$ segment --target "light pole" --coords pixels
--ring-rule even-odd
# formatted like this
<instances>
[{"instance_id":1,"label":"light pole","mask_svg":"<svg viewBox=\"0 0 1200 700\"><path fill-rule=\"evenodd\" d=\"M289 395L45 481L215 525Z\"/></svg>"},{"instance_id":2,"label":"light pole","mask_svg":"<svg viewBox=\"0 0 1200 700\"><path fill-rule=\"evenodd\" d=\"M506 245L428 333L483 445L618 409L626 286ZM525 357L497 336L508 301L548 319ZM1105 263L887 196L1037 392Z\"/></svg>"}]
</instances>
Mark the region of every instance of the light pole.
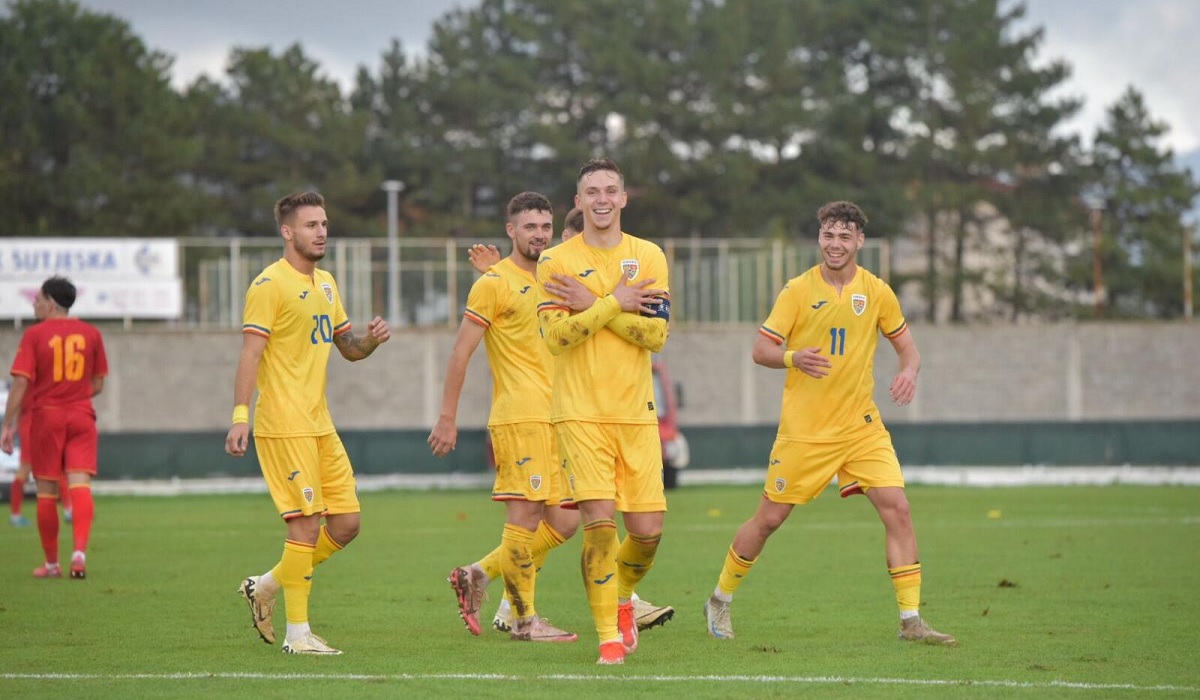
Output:
<instances>
[{"instance_id":1,"label":"light pole","mask_svg":"<svg viewBox=\"0 0 1200 700\"><path fill-rule=\"evenodd\" d=\"M387 180L382 183L381 188L387 192L388 220L387 239L388 247L387 270L387 309L388 323L394 327L398 326L400 309L399 274L398 209L398 195L405 189L405 184L398 180Z\"/></svg>"}]
</instances>

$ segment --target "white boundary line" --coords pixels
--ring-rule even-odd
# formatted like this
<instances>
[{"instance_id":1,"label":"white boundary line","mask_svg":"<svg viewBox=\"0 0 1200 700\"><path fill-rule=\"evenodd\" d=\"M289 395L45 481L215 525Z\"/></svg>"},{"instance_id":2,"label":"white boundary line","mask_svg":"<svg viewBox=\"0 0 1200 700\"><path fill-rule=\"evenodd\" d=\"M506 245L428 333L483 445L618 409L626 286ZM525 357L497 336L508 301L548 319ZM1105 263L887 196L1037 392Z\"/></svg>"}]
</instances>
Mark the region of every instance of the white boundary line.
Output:
<instances>
[{"instance_id":1,"label":"white boundary line","mask_svg":"<svg viewBox=\"0 0 1200 700\"><path fill-rule=\"evenodd\" d=\"M336 674L206 672L156 674L148 673L113 674L85 673L0 673L0 679L9 680L252 680L315 680L382 681L437 680L508 681L524 682L533 681L704 682L801 684L833 684L896 685L1048 689L1067 688L1085 690L1124 690L1170 692L1199 692L1200 687L1181 686L1165 684L1147 686L1128 683L1093 683L1066 681L1027 682L1003 680L876 678L866 677L743 675L715 675L681 676L646 675L630 676L574 674L520 675L498 674Z\"/></svg>"},{"instance_id":2,"label":"white boundary line","mask_svg":"<svg viewBox=\"0 0 1200 700\"><path fill-rule=\"evenodd\" d=\"M1057 467L1035 466L1013 467L942 467L916 466L903 469L907 484L921 484L978 487L1045 485L1153 485L1200 486L1200 467ZM259 477L232 478L113 480L97 479L92 490L99 495L167 496L266 492L265 482ZM360 492L392 489L427 490L487 489L493 485L494 475L490 472L483 473L359 475L357 481ZM680 471L679 480L680 485L733 484L763 484L766 471L761 468L715 470L697 469Z\"/></svg>"}]
</instances>

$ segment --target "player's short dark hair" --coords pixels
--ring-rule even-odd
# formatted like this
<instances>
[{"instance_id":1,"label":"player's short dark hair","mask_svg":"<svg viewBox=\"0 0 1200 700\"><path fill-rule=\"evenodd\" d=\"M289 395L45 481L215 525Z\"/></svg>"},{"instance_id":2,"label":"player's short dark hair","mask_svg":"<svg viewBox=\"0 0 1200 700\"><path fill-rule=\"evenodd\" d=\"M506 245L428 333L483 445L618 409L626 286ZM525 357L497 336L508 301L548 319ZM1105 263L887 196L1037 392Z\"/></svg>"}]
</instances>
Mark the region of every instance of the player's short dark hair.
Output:
<instances>
[{"instance_id":1,"label":"player's short dark hair","mask_svg":"<svg viewBox=\"0 0 1200 700\"><path fill-rule=\"evenodd\" d=\"M824 227L827 223L840 222L847 225L855 224L860 232L864 232L868 220L862 209L854 203L847 201L834 201L826 204L820 208L817 214L817 218L820 226Z\"/></svg>"},{"instance_id":2,"label":"player's short dark hair","mask_svg":"<svg viewBox=\"0 0 1200 700\"><path fill-rule=\"evenodd\" d=\"M44 281L41 290L43 296L52 300L59 306L68 311L76 300L77 293L75 285L66 278L59 276L53 276Z\"/></svg>"},{"instance_id":3,"label":"player's short dark hair","mask_svg":"<svg viewBox=\"0 0 1200 700\"><path fill-rule=\"evenodd\" d=\"M584 226L584 218L583 211L580 207L575 207L565 216L564 227L576 233L582 233Z\"/></svg>"},{"instance_id":4,"label":"player's short dark hair","mask_svg":"<svg viewBox=\"0 0 1200 700\"><path fill-rule=\"evenodd\" d=\"M506 210L507 216L510 220L517 215L526 211L545 211L553 215L552 204L546 196L538 192L526 191L515 195L509 202Z\"/></svg>"},{"instance_id":5,"label":"player's short dark hair","mask_svg":"<svg viewBox=\"0 0 1200 700\"><path fill-rule=\"evenodd\" d=\"M588 161L580 168L577 183L590 173L601 171L610 171L617 174L623 184L623 173L615 162L611 159L607 157L592 159Z\"/></svg>"},{"instance_id":6,"label":"player's short dark hair","mask_svg":"<svg viewBox=\"0 0 1200 700\"><path fill-rule=\"evenodd\" d=\"M304 206L312 206L325 207L324 199L319 193L309 191L292 193L277 201L274 207L274 218L278 227L290 222L295 211Z\"/></svg>"}]
</instances>

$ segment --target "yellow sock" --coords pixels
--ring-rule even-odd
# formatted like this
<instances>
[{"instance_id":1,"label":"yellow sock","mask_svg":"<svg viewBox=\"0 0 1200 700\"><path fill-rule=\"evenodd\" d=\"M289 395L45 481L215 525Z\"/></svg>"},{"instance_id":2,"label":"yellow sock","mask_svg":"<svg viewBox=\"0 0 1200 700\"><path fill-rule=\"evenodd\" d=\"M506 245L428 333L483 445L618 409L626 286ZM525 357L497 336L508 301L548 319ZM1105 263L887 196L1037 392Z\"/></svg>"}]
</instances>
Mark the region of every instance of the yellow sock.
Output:
<instances>
[{"instance_id":1,"label":"yellow sock","mask_svg":"<svg viewBox=\"0 0 1200 700\"><path fill-rule=\"evenodd\" d=\"M653 566L655 555L662 535L643 536L628 532L617 553L618 593L619 601L629 600L638 584Z\"/></svg>"},{"instance_id":2,"label":"yellow sock","mask_svg":"<svg viewBox=\"0 0 1200 700\"><path fill-rule=\"evenodd\" d=\"M318 538L312 561L314 568L332 556L343 548L343 545L339 544L329 535L327 527L323 525L320 529Z\"/></svg>"},{"instance_id":3,"label":"yellow sock","mask_svg":"<svg viewBox=\"0 0 1200 700\"><path fill-rule=\"evenodd\" d=\"M757 560L758 559L748 560L743 558L736 553L731 546L728 553L720 575L717 588L720 592L730 596L734 593Z\"/></svg>"},{"instance_id":4,"label":"yellow sock","mask_svg":"<svg viewBox=\"0 0 1200 700\"><path fill-rule=\"evenodd\" d=\"M483 558L479 560L478 564L491 581L502 575L502 567L501 563L503 555L503 545L499 545Z\"/></svg>"},{"instance_id":5,"label":"yellow sock","mask_svg":"<svg viewBox=\"0 0 1200 700\"><path fill-rule=\"evenodd\" d=\"M543 520L539 524L538 528L534 533L532 555L535 571L540 572L544 564L550 550L563 544L566 540L559 532ZM512 599L506 586L503 592L503 598L511 604Z\"/></svg>"},{"instance_id":6,"label":"yellow sock","mask_svg":"<svg viewBox=\"0 0 1200 700\"><path fill-rule=\"evenodd\" d=\"M586 592L600 644L621 639L617 626L617 586L614 579L616 572L616 556L618 541L615 521L611 519L602 519L583 524L582 570Z\"/></svg>"},{"instance_id":7,"label":"yellow sock","mask_svg":"<svg viewBox=\"0 0 1200 700\"><path fill-rule=\"evenodd\" d=\"M524 618L536 614L535 603L535 591L536 571L533 564L531 552L534 540L534 532L512 524L505 524L501 544L504 554L501 560L501 565L505 589L511 602L514 618Z\"/></svg>"},{"instance_id":8,"label":"yellow sock","mask_svg":"<svg viewBox=\"0 0 1200 700\"><path fill-rule=\"evenodd\" d=\"M282 558L272 573L283 589L287 622L291 624L301 624L308 622L308 601L311 588L312 562L316 546L286 539Z\"/></svg>"},{"instance_id":9,"label":"yellow sock","mask_svg":"<svg viewBox=\"0 0 1200 700\"><path fill-rule=\"evenodd\" d=\"M540 571L548 555L549 551L565 543L565 538L544 520L542 520L534 534L532 550L532 556L535 567Z\"/></svg>"},{"instance_id":10,"label":"yellow sock","mask_svg":"<svg viewBox=\"0 0 1200 700\"><path fill-rule=\"evenodd\" d=\"M897 603L901 613L919 611L920 602L921 574L921 566L918 562L913 564L888 568L896 594Z\"/></svg>"}]
</instances>

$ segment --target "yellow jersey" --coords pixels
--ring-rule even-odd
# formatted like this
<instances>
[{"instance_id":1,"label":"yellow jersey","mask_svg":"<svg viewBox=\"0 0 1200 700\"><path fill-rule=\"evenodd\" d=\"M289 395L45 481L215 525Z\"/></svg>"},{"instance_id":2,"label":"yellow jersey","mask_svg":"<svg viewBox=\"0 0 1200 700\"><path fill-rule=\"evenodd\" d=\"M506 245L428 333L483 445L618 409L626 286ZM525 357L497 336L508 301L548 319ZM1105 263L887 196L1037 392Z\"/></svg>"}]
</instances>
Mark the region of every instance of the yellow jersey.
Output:
<instances>
[{"instance_id":1,"label":"yellow jersey","mask_svg":"<svg viewBox=\"0 0 1200 700\"><path fill-rule=\"evenodd\" d=\"M484 341L493 377L493 393L488 425L493 426L524 422L551 422L551 369L554 359L540 337L538 325L536 281L533 274L520 268L510 259L506 258L493 266L473 284L468 296L464 318L485 328Z\"/></svg>"},{"instance_id":2,"label":"yellow jersey","mask_svg":"<svg viewBox=\"0 0 1200 700\"><path fill-rule=\"evenodd\" d=\"M839 441L863 429L882 428L882 423L873 396L873 365L879 332L890 339L904 332L907 326L895 294L887 284L867 270L859 266L853 280L839 292L823 279L819 265L788 281L759 332L791 351L816 346L831 362L828 375L818 379L792 368L787 371L783 393L778 438L815 442Z\"/></svg>"},{"instance_id":3,"label":"yellow jersey","mask_svg":"<svg viewBox=\"0 0 1200 700\"><path fill-rule=\"evenodd\" d=\"M326 395L327 367L334 336L350 330L351 326L341 302L336 283L330 273L316 268L311 278L294 268L283 258L263 270L250 286L245 301L243 332L261 335L269 339L256 373L258 394L254 416L254 434L264 437L310 436L327 435L335 431L327 406Z\"/></svg>"},{"instance_id":4,"label":"yellow jersey","mask_svg":"<svg viewBox=\"0 0 1200 700\"><path fill-rule=\"evenodd\" d=\"M649 350L625 339L608 327L602 327L586 339L557 356L553 371L553 392L552 415L555 422L572 420L604 423L657 424L651 368L652 355ZM664 311L659 319L644 319L662 322L662 338L669 313L669 281L665 255L655 243L623 233L621 242L612 249L593 248L579 235L542 253L537 270L540 316L560 314L566 309L561 300L547 292L544 285L555 275L575 278L599 298L597 304L613 304L613 300L604 300L621 280L631 283L653 278L652 288L663 289ZM618 312L639 320L645 317L628 312Z\"/></svg>"}]
</instances>

